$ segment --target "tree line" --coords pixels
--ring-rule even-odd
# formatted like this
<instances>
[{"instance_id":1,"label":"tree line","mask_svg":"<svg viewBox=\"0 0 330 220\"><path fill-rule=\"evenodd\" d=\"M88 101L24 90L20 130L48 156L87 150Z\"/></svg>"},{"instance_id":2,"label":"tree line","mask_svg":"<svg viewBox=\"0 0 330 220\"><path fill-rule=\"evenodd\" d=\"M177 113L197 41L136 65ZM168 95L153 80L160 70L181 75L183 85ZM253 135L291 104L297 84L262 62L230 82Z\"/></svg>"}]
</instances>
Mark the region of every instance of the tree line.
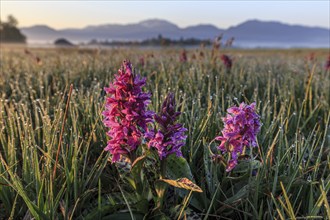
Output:
<instances>
[{"instance_id":1,"label":"tree line","mask_svg":"<svg viewBox=\"0 0 330 220\"><path fill-rule=\"evenodd\" d=\"M206 46L213 44L211 40L202 40L194 38L186 38L188 39L181 38L176 40L174 39L166 38L161 35L158 35L158 37L148 39L140 41L120 41L116 40L112 41L102 41L92 40L87 44L92 45L113 46L189 46L200 45L202 44Z\"/></svg>"}]
</instances>

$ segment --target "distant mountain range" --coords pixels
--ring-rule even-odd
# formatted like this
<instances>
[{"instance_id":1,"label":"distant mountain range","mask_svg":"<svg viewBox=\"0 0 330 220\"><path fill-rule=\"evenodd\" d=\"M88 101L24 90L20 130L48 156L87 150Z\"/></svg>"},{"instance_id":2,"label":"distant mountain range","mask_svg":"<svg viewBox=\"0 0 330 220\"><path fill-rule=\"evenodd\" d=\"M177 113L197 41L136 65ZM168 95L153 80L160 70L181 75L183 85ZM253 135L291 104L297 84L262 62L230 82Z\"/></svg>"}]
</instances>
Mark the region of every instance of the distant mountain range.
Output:
<instances>
[{"instance_id":1,"label":"distant mountain range","mask_svg":"<svg viewBox=\"0 0 330 220\"><path fill-rule=\"evenodd\" d=\"M229 27L228 29L222 29L210 24L203 24L181 28L174 24L165 20L155 19L151 19L136 23L123 25L117 24L95 25L82 28L74 28L57 30L45 25L38 25L21 28L22 33L27 36L28 43L52 43L59 38L65 38L75 43L82 42L88 42L93 39L100 40L143 40L156 37L161 34L164 37L174 39L186 38L209 39L213 39L223 33L225 38L235 37L234 46L247 47L330 47L330 29L317 27L310 27L299 25L290 25L279 22L274 22L254 20L250 20L242 23L236 26Z\"/></svg>"}]
</instances>

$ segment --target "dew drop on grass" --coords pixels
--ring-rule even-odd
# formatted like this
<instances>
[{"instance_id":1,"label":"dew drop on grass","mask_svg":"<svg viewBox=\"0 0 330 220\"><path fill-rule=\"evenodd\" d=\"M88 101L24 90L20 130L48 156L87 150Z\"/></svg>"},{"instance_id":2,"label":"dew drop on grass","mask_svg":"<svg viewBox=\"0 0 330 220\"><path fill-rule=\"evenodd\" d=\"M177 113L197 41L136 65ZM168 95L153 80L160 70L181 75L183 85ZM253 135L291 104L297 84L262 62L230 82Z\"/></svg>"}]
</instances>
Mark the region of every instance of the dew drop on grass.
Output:
<instances>
[{"instance_id":1,"label":"dew drop on grass","mask_svg":"<svg viewBox=\"0 0 330 220\"><path fill-rule=\"evenodd\" d=\"M308 182L311 182L312 180L310 174L307 179Z\"/></svg>"}]
</instances>

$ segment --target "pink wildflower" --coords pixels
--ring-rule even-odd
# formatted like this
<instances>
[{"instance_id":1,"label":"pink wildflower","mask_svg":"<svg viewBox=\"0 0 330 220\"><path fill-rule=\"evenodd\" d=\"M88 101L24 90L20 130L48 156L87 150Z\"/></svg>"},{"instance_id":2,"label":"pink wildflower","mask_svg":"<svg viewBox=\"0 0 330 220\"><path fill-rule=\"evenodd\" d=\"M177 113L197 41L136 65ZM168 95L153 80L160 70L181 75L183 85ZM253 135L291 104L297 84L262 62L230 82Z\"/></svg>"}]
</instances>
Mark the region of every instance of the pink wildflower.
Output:
<instances>
[{"instance_id":1,"label":"pink wildflower","mask_svg":"<svg viewBox=\"0 0 330 220\"><path fill-rule=\"evenodd\" d=\"M220 57L227 70L230 70L232 66L232 60L229 56L225 55L221 55L221 57Z\"/></svg>"},{"instance_id":2,"label":"pink wildflower","mask_svg":"<svg viewBox=\"0 0 330 220\"><path fill-rule=\"evenodd\" d=\"M142 88L145 84L146 80L133 73L131 63L128 61L124 61L115 78L114 82L108 87L104 89L108 95L106 99L105 110L103 113L104 119L103 121L106 127L110 128L107 134L111 139L108 142L105 150L110 152L113 156L111 162L115 162L119 160L121 155L128 155L138 147L141 143L141 139L144 135L147 129L147 124L152 121L153 112L147 110L147 106L150 102L151 94L142 92Z\"/></svg>"},{"instance_id":3,"label":"pink wildflower","mask_svg":"<svg viewBox=\"0 0 330 220\"><path fill-rule=\"evenodd\" d=\"M146 65L145 64L145 60L143 56L142 55L139 59L139 64L142 66Z\"/></svg>"},{"instance_id":4,"label":"pink wildflower","mask_svg":"<svg viewBox=\"0 0 330 220\"><path fill-rule=\"evenodd\" d=\"M330 70L330 54L328 57L328 60L326 61L325 68L326 70Z\"/></svg>"},{"instance_id":5,"label":"pink wildflower","mask_svg":"<svg viewBox=\"0 0 330 220\"><path fill-rule=\"evenodd\" d=\"M257 134L260 130L261 125L260 122L260 118L255 109L255 102L250 105L246 105L245 103L241 103L239 107L233 106L227 110L228 114L223 119L225 126L221 133L223 134L214 139L222 142L217 148L223 153L230 153L230 159L226 171L228 172L232 170L237 164L238 155L242 154L244 147L253 147L257 146L256 137Z\"/></svg>"},{"instance_id":6,"label":"pink wildflower","mask_svg":"<svg viewBox=\"0 0 330 220\"><path fill-rule=\"evenodd\" d=\"M180 55L180 62L184 63L187 62L187 51L185 50L183 50Z\"/></svg>"}]
</instances>

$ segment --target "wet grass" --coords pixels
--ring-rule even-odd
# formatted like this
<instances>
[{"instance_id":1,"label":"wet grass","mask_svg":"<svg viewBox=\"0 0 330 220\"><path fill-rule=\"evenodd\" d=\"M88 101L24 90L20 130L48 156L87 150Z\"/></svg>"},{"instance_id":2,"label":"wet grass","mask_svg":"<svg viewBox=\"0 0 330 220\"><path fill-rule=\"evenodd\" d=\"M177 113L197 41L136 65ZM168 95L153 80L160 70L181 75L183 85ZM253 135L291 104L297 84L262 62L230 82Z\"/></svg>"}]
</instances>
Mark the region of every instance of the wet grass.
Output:
<instances>
[{"instance_id":1,"label":"wet grass","mask_svg":"<svg viewBox=\"0 0 330 220\"><path fill-rule=\"evenodd\" d=\"M203 48L188 50L188 62L179 62L180 49L141 50L136 48L100 50L96 49L31 49L25 53L23 48L11 47L1 47L0 62L0 219L34 218L39 219L82 219L95 210L104 210L113 217L122 209L134 216L136 201L132 198L127 197L126 187L120 180L117 168L107 160L109 156L103 149L107 140L101 114L104 102L103 87L108 85L124 59L130 59L137 72L148 78L146 89L153 93L150 109L156 111L168 92L174 92L182 114L180 120L188 130L186 144L181 151L188 162L196 183L203 189L203 193L192 193L188 200L187 195L174 194L177 204L184 204L185 209L205 219L270 219L329 218L330 162L329 150L330 140L330 74L323 67L329 52L324 50L224 50L212 55L211 51ZM212 141L223 127L221 117L225 116L227 108L243 101L247 103L256 102L263 125L258 138L258 147L251 152L260 164L255 170L249 162L235 172L226 173L222 165L212 160L209 149L214 150L217 144ZM219 57L224 52L233 58L234 66L229 72L223 65ZM139 61L142 56L145 62L143 66ZM315 59L309 59L312 52ZM177 212L183 215L180 208Z\"/></svg>"}]
</instances>

